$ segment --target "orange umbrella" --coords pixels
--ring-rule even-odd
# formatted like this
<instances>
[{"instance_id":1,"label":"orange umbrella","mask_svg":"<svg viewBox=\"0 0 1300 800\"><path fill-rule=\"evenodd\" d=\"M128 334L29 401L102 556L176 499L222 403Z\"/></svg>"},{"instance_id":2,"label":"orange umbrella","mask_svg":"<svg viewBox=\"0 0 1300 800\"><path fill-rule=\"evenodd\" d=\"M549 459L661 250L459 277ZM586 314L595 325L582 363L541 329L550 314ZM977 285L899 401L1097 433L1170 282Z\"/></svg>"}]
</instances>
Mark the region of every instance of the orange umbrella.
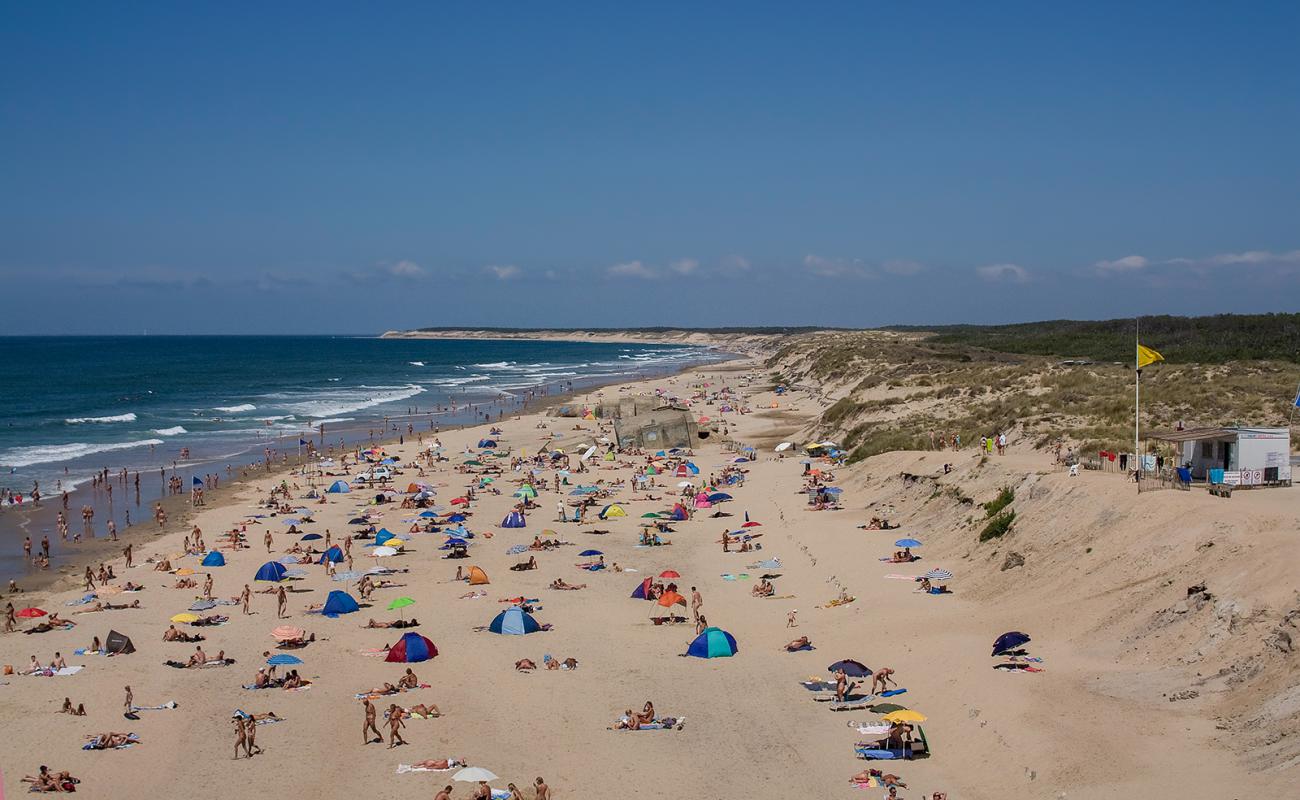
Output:
<instances>
[{"instance_id":1,"label":"orange umbrella","mask_svg":"<svg viewBox=\"0 0 1300 800\"><path fill-rule=\"evenodd\" d=\"M661 596L657 602L661 607L669 608L674 605L678 605L687 606L686 599L679 593L671 591L667 591Z\"/></svg>"},{"instance_id":2,"label":"orange umbrella","mask_svg":"<svg viewBox=\"0 0 1300 800\"><path fill-rule=\"evenodd\" d=\"M295 627L286 625L276 627L271 633L271 636L279 641L288 641L301 638L305 636L305 631Z\"/></svg>"},{"instance_id":3,"label":"orange umbrella","mask_svg":"<svg viewBox=\"0 0 1300 800\"><path fill-rule=\"evenodd\" d=\"M666 570L660 573L659 578L680 578L681 576L677 571L669 569L671 570Z\"/></svg>"}]
</instances>

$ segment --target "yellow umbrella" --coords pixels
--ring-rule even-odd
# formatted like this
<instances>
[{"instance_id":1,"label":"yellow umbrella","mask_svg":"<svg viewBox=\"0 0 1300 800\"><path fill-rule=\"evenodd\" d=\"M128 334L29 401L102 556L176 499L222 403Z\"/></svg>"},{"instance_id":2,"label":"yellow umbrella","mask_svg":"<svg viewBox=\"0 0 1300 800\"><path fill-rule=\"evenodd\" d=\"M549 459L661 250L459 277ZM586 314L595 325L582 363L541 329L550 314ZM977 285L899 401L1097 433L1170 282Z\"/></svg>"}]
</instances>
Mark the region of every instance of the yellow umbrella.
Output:
<instances>
[{"instance_id":1,"label":"yellow umbrella","mask_svg":"<svg viewBox=\"0 0 1300 800\"><path fill-rule=\"evenodd\" d=\"M389 539L384 542L384 545L398 549L403 548L406 542L402 540L398 539Z\"/></svg>"},{"instance_id":2,"label":"yellow umbrella","mask_svg":"<svg viewBox=\"0 0 1300 800\"><path fill-rule=\"evenodd\" d=\"M891 723L897 722L906 723L920 723L927 720L926 716L916 711L908 709L902 709L883 716L882 719Z\"/></svg>"},{"instance_id":3,"label":"yellow umbrella","mask_svg":"<svg viewBox=\"0 0 1300 800\"><path fill-rule=\"evenodd\" d=\"M181 576L186 576L195 574L194 570L190 568L183 568L176 570L175 574Z\"/></svg>"},{"instance_id":4,"label":"yellow umbrella","mask_svg":"<svg viewBox=\"0 0 1300 800\"><path fill-rule=\"evenodd\" d=\"M195 614L186 612L177 614L171 617L170 621L174 623L192 623L200 618Z\"/></svg>"}]
</instances>

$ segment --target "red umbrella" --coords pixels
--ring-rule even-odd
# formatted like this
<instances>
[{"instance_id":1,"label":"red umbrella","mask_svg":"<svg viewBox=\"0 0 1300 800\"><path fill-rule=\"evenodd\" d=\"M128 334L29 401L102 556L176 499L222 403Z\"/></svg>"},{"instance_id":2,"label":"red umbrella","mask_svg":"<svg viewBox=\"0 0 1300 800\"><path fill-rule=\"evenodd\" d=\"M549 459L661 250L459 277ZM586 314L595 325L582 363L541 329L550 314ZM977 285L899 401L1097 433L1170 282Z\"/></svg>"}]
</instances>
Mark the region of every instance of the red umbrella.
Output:
<instances>
[{"instance_id":1,"label":"red umbrella","mask_svg":"<svg viewBox=\"0 0 1300 800\"><path fill-rule=\"evenodd\" d=\"M666 570L660 573L659 577L664 578L680 578L681 576L677 571L673 570Z\"/></svg>"},{"instance_id":2,"label":"red umbrella","mask_svg":"<svg viewBox=\"0 0 1300 800\"><path fill-rule=\"evenodd\" d=\"M463 497L459 497L451 500L450 503L452 505L466 505L470 502L467 498Z\"/></svg>"},{"instance_id":3,"label":"red umbrella","mask_svg":"<svg viewBox=\"0 0 1300 800\"><path fill-rule=\"evenodd\" d=\"M761 526L761 523L750 521L752 522L747 522L742 525L743 528L757 527Z\"/></svg>"},{"instance_id":4,"label":"red umbrella","mask_svg":"<svg viewBox=\"0 0 1300 800\"><path fill-rule=\"evenodd\" d=\"M47 612L39 608L29 607L16 612L16 617L31 618L46 616Z\"/></svg>"}]
</instances>

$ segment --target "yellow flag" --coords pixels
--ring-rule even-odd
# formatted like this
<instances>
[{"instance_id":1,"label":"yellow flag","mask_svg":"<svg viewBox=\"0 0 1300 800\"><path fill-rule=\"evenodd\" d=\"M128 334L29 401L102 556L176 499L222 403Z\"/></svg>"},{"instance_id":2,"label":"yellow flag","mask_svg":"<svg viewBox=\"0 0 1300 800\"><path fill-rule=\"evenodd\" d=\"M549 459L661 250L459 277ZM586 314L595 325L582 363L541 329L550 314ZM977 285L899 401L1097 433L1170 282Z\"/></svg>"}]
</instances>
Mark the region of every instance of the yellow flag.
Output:
<instances>
[{"instance_id":1,"label":"yellow flag","mask_svg":"<svg viewBox=\"0 0 1300 800\"><path fill-rule=\"evenodd\" d=\"M1137 344L1137 365L1139 369L1147 366L1153 363L1164 360L1163 356L1158 352L1150 348Z\"/></svg>"}]
</instances>

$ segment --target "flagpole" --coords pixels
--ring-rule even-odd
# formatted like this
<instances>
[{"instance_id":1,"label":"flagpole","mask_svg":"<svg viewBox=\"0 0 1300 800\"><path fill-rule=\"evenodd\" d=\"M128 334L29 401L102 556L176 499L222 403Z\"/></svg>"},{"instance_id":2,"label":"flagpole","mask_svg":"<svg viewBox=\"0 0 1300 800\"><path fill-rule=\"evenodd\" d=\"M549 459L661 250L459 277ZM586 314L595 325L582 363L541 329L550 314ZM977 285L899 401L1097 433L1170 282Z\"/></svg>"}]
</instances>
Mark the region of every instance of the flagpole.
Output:
<instances>
[{"instance_id":1,"label":"flagpole","mask_svg":"<svg viewBox=\"0 0 1300 800\"><path fill-rule=\"evenodd\" d=\"M1139 447L1140 395L1140 369L1139 360L1140 334L1140 316L1135 321L1135 403L1134 450L1135 466L1138 489L1140 493L1140 483L1141 457Z\"/></svg>"}]
</instances>

